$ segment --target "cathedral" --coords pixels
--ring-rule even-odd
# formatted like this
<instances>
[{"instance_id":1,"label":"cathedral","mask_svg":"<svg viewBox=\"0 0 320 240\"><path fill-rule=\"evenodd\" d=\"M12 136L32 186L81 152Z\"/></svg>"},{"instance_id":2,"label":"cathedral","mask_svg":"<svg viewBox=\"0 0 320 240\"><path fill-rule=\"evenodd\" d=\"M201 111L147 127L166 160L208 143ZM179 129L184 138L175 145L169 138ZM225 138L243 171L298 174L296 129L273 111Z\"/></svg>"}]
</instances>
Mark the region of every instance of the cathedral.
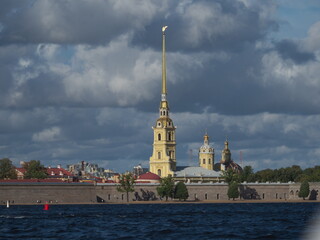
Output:
<instances>
[{"instance_id":1,"label":"cathedral","mask_svg":"<svg viewBox=\"0 0 320 240\"><path fill-rule=\"evenodd\" d=\"M215 163L214 155L215 157L214 149L209 142L209 137L207 133L204 136L204 143L199 149L199 165L196 167L183 167L177 166L176 153L176 128L170 116L169 105L167 98L166 69L166 45L165 33L167 26L163 26L162 29L162 80L161 99L159 109L159 117L156 121L155 125L152 128L154 133L153 142L153 152L150 158L150 164L149 171L161 177L165 177L169 175L173 176L174 178L189 181L219 181L221 174L221 172L231 168L237 171L242 171L241 167L232 160L228 140L225 141L224 149L222 151L222 157L219 163Z\"/></svg>"}]
</instances>

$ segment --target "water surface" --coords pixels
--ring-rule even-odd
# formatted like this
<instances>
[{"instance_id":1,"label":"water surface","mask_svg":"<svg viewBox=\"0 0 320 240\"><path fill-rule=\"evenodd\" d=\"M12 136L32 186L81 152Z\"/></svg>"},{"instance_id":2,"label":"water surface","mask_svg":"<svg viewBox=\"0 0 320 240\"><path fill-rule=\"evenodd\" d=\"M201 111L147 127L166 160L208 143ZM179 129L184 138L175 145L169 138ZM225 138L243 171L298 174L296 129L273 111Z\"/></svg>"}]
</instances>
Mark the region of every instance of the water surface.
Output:
<instances>
[{"instance_id":1,"label":"water surface","mask_svg":"<svg viewBox=\"0 0 320 240\"><path fill-rule=\"evenodd\" d=\"M320 208L320 203L238 203L234 204L148 204L114 205L110 204L102 205L51 205L49 211L44 211L42 206L12 206L8 209L0 205L0 239L176 239L277 239L303 239L302 235L307 231L313 231L307 228L316 216L315 211Z\"/></svg>"}]
</instances>

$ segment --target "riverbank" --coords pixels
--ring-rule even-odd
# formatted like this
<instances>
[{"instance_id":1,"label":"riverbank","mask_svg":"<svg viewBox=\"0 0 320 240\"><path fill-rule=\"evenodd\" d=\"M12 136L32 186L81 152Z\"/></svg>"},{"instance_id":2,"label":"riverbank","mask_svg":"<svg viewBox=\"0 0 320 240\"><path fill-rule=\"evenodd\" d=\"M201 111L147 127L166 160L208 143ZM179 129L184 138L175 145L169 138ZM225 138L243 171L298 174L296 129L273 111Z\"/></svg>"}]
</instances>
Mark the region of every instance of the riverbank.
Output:
<instances>
[{"instance_id":1,"label":"riverbank","mask_svg":"<svg viewBox=\"0 0 320 240\"><path fill-rule=\"evenodd\" d=\"M164 201L166 200L160 201L161 200L150 201L140 201L120 202L116 202L100 203L94 202L88 203L88 202L60 203L47 203L50 205L111 205L115 204L117 205L126 204L124 205L131 204L129 205L140 204L234 204L247 203L251 204L262 203L320 203L320 201L318 200L241 200L238 199L234 200L230 200L208 201L210 200L204 201L184 201L172 200ZM37 205L42 206L45 204L43 203L18 203L20 204L11 203L10 206L27 205ZM4 206L7 204L1 204Z\"/></svg>"}]
</instances>

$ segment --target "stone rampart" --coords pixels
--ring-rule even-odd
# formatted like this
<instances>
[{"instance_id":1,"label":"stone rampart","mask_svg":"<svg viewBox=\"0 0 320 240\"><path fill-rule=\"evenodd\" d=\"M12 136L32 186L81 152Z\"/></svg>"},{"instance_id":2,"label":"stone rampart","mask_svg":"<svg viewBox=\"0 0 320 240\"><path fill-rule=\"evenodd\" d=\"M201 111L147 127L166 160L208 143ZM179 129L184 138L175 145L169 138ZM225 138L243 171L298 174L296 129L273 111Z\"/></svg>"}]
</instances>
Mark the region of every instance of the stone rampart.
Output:
<instances>
[{"instance_id":1,"label":"stone rampart","mask_svg":"<svg viewBox=\"0 0 320 240\"><path fill-rule=\"evenodd\" d=\"M28 183L24 184L18 183L20 184L0 184L0 202L4 204L6 201L10 201L10 203L19 204L27 204L46 203L44 202L53 203L91 203L96 202L96 196L95 189L93 184L54 184L44 183L32 184Z\"/></svg>"},{"instance_id":2,"label":"stone rampart","mask_svg":"<svg viewBox=\"0 0 320 240\"><path fill-rule=\"evenodd\" d=\"M45 202L62 204L77 203L82 203L86 204L99 202L110 203L126 203L126 193L118 192L116 184L105 183L89 184L63 183L59 184L45 183L32 184L28 183L22 184L6 184L0 183L0 203L4 204L8 199L11 203L18 204L30 204L45 203ZM267 201L286 200L296 200L300 199L298 195L300 187L300 183L247 183L239 185L240 193L239 199L250 200L263 200ZM189 194L188 200L201 201L219 201L228 200L227 192L228 190L228 185L224 183L190 183L185 185L187 186ZM156 189L159 184L135 184L135 192L129 194L129 201L142 201L161 200ZM319 200L318 193L320 189L320 183L310 183L310 195L307 199L315 200Z\"/></svg>"}]
</instances>

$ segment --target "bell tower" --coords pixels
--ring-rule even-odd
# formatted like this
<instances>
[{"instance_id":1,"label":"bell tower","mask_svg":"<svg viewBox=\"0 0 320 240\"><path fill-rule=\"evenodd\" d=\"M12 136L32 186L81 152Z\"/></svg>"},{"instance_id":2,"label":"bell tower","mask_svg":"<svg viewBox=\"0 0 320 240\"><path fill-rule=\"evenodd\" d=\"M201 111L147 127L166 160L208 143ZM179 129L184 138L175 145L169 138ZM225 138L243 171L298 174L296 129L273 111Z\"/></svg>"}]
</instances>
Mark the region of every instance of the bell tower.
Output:
<instances>
[{"instance_id":1,"label":"bell tower","mask_svg":"<svg viewBox=\"0 0 320 240\"><path fill-rule=\"evenodd\" d=\"M228 145L229 145L227 138L224 144L224 149L222 151L222 157L220 162L221 164L221 170L225 171L226 169L226 165L229 165L231 161L231 152Z\"/></svg>"},{"instance_id":2,"label":"bell tower","mask_svg":"<svg viewBox=\"0 0 320 240\"><path fill-rule=\"evenodd\" d=\"M150 159L150 166L149 171L162 177L167 177L170 173L172 176L176 168L176 148L175 131L176 127L174 126L173 122L169 116L169 105L167 99L166 74L166 65L165 42L165 32L167 25L162 28L162 83L161 100L159 110L159 117L156 122L156 124L152 128L154 132L153 149L153 153Z\"/></svg>"},{"instance_id":3,"label":"bell tower","mask_svg":"<svg viewBox=\"0 0 320 240\"><path fill-rule=\"evenodd\" d=\"M214 151L213 147L210 146L209 141L209 137L207 133L204 136L204 144L200 147L199 152L199 166L209 170L213 170L214 162Z\"/></svg>"}]
</instances>

